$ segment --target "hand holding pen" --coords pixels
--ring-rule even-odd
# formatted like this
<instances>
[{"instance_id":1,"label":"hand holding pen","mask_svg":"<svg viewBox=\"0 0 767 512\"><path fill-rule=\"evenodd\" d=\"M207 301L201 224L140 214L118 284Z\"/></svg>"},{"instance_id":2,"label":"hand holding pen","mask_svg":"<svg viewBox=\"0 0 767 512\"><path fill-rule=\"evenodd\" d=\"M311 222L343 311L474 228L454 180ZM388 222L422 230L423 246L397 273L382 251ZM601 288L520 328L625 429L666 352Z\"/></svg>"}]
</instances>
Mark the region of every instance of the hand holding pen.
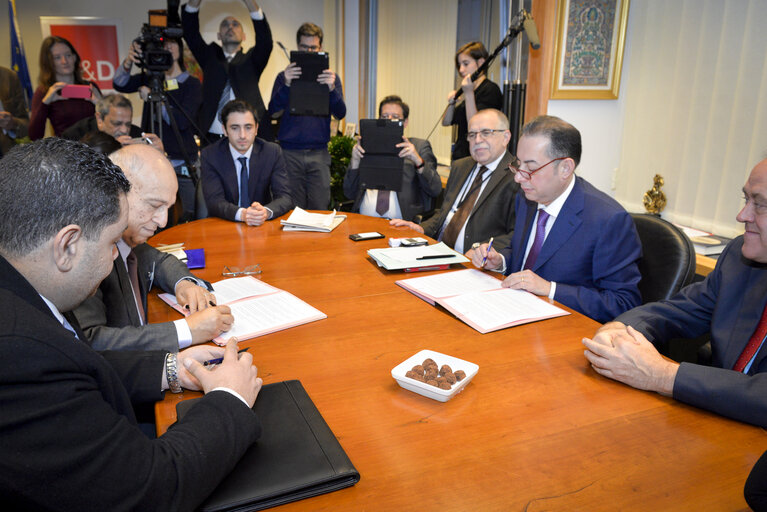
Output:
<instances>
[{"instance_id":1,"label":"hand holding pen","mask_svg":"<svg viewBox=\"0 0 767 512\"><path fill-rule=\"evenodd\" d=\"M484 268L491 250L492 250L493 240L494 242L494 237L491 237L487 246L486 254L485 255L482 261L480 268Z\"/></svg>"}]
</instances>

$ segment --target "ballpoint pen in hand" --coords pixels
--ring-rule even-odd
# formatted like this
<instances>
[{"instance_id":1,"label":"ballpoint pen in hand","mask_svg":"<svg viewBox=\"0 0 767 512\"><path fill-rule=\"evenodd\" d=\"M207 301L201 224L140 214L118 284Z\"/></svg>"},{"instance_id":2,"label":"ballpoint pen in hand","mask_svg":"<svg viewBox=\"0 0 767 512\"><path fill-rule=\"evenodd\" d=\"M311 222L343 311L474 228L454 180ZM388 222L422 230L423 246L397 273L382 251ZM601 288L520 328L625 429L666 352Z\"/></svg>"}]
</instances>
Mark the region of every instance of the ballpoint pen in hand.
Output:
<instances>
[{"instance_id":1,"label":"ballpoint pen in hand","mask_svg":"<svg viewBox=\"0 0 767 512\"><path fill-rule=\"evenodd\" d=\"M219 357L221 358L217 358L205 361L202 366L207 366L221 364L223 361L223 357ZM249 346L248 348L245 348L238 351L238 354L243 352L249 350Z\"/></svg>"},{"instance_id":2,"label":"ballpoint pen in hand","mask_svg":"<svg viewBox=\"0 0 767 512\"><path fill-rule=\"evenodd\" d=\"M490 251L492 248L494 238L492 237L491 237L488 244L487 251L485 257L484 257L480 268L484 268L485 265L487 261Z\"/></svg>"}]
</instances>

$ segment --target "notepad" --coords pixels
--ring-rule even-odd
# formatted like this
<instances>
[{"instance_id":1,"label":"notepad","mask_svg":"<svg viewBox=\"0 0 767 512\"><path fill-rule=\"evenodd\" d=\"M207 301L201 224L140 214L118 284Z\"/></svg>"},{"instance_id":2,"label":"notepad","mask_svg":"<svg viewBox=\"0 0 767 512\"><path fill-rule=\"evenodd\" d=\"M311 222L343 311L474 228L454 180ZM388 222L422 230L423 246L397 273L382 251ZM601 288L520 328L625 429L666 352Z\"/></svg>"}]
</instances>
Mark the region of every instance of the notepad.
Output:
<instances>
[{"instance_id":1,"label":"notepad","mask_svg":"<svg viewBox=\"0 0 767 512\"><path fill-rule=\"evenodd\" d=\"M464 270L396 281L396 284L432 305L438 304L482 334L514 326L569 314L566 310L557 307L529 292L501 287L501 280L476 269Z\"/></svg>"},{"instance_id":2,"label":"notepad","mask_svg":"<svg viewBox=\"0 0 767 512\"><path fill-rule=\"evenodd\" d=\"M293 295L254 278L250 276L227 279L212 284L217 304L229 306L234 317L232 329L211 340L220 345L224 345L232 338L239 342L326 318L325 314ZM157 296L186 317L190 313L179 305L174 294L164 293Z\"/></svg>"}]
</instances>

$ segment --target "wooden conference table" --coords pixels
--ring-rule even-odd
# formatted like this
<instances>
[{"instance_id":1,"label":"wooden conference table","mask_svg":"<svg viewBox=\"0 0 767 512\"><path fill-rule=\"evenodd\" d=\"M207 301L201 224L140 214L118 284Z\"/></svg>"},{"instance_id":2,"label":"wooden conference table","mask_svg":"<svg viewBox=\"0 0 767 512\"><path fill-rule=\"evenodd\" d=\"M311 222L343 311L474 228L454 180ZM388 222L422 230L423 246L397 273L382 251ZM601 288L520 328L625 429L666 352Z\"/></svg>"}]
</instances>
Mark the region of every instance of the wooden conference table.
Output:
<instances>
[{"instance_id":1,"label":"wooden conference table","mask_svg":"<svg viewBox=\"0 0 767 512\"><path fill-rule=\"evenodd\" d=\"M171 228L152 238L151 244L185 242L187 248L205 248L207 267L194 273L212 282L220 280L223 266L244 266L261 263L263 281L288 291L327 314L327 319L240 343L250 348L265 384L299 378L361 475L361 481L351 488L283 506L281 511L318 510L739 510L747 508L741 491L749 470L767 446L767 434L760 428L725 419L654 394L636 390L597 375L586 362L580 338L592 335L599 325L579 313L482 335L443 310L431 306L394 284L394 280L421 275L382 271L366 255L367 249L384 246L384 240L351 242L348 234L376 230L389 237L413 236L412 230L390 228L385 220L351 214L333 233L282 232L278 220L257 228L211 218ZM445 404L400 388L389 373L394 366L423 349L431 349L479 364L480 370L464 391ZM170 394L155 408L161 432L175 420L175 403L198 395L188 391L178 395ZM151 321L175 320L179 315L152 294L148 311Z\"/></svg>"}]
</instances>

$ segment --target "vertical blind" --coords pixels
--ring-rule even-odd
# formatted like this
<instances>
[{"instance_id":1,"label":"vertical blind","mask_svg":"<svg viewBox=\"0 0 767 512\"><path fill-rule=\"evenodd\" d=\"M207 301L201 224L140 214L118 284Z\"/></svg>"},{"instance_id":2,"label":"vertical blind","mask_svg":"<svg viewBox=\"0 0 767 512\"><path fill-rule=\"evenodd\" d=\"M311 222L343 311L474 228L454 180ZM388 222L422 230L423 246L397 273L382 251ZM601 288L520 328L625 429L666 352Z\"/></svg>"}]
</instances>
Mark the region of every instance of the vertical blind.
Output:
<instances>
[{"instance_id":1,"label":"vertical blind","mask_svg":"<svg viewBox=\"0 0 767 512\"><path fill-rule=\"evenodd\" d=\"M447 95L454 83L455 70L453 57L456 49L457 0L388 0L378 2L378 20L376 104L385 96L395 94L401 96L411 109L406 135L425 139L447 105ZM438 126L430 140L434 152L440 162L450 162L451 128Z\"/></svg>"},{"instance_id":2,"label":"vertical blind","mask_svg":"<svg viewBox=\"0 0 767 512\"><path fill-rule=\"evenodd\" d=\"M662 215L670 221L732 237L742 232L742 226L734 219L742 204L742 187L752 167L767 155L767 5L764 0L640 0L632 2L630 13L630 55L623 83L626 105L620 166L616 179L616 197L631 211L643 211L642 196L651 186L656 172L665 178L664 190L668 203Z\"/></svg>"}]
</instances>

